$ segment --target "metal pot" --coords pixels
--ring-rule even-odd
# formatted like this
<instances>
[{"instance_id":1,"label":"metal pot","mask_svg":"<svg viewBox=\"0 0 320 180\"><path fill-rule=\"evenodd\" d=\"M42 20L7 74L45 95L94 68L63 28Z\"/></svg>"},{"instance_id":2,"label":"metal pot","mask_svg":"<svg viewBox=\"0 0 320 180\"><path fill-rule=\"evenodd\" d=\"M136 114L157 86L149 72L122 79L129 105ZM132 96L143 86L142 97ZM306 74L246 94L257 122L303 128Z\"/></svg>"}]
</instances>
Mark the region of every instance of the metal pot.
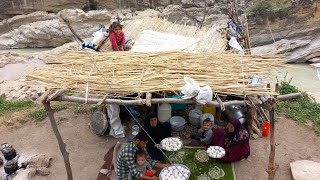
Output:
<instances>
[{"instance_id":1,"label":"metal pot","mask_svg":"<svg viewBox=\"0 0 320 180\"><path fill-rule=\"evenodd\" d=\"M1 145L2 147L2 149L1 150L4 157L7 161L14 159L16 156L16 152L14 148L10 145L7 143L5 143Z\"/></svg>"},{"instance_id":2,"label":"metal pot","mask_svg":"<svg viewBox=\"0 0 320 180\"><path fill-rule=\"evenodd\" d=\"M10 160L6 162L4 167L5 173L9 175L15 173L18 169L18 164L16 160Z\"/></svg>"},{"instance_id":3,"label":"metal pot","mask_svg":"<svg viewBox=\"0 0 320 180\"><path fill-rule=\"evenodd\" d=\"M235 105L231 105L226 108L225 112L229 119L234 118L238 119L239 120L241 124L245 124L246 123L246 119L247 109L245 106Z\"/></svg>"}]
</instances>

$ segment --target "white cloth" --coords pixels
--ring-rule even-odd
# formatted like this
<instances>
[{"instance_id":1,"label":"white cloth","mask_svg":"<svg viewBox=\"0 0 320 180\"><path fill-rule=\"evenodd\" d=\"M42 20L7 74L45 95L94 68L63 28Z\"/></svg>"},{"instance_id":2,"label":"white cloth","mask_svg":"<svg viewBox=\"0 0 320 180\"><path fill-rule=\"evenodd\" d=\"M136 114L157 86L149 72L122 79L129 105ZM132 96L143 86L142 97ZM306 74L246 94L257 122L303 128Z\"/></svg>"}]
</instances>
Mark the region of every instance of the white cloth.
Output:
<instances>
[{"instance_id":1,"label":"white cloth","mask_svg":"<svg viewBox=\"0 0 320 180\"><path fill-rule=\"evenodd\" d=\"M107 111L110 122L110 131L109 135L111 135L116 138L124 138L125 136L125 134L123 126L122 127L120 116L119 118L120 109L118 105L109 105L108 103L107 107Z\"/></svg>"},{"instance_id":2,"label":"white cloth","mask_svg":"<svg viewBox=\"0 0 320 180\"><path fill-rule=\"evenodd\" d=\"M131 50L133 52L157 52L175 50L180 50L192 52L196 50L197 44L199 40L200 39L188 37L172 34L162 33L150 30L144 30L141 35L139 39L134 45Z\"/></svg>"}]
</instances>

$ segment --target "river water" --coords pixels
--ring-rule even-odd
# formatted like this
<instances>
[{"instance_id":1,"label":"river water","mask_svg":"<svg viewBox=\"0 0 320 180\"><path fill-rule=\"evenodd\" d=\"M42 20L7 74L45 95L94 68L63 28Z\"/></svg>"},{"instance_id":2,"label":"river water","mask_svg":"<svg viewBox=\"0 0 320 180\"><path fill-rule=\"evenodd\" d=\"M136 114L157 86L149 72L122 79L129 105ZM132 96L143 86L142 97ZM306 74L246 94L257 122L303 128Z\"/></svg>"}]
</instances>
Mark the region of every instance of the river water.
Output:
<instances>
[{"instance_id":1,"label":"river water","mask_svg":"<svg viewBox=\"0 0 320 180\"><path fill-rule=\"evenodd\" d=\"M8 64L1 68L0 69L0 80L5 80L7 81L12 80L16 80L26 75L32 70L36 68L40 68L45 66L45 63L38 59L34 58L30 58L24 62L15 63L11 64ZM35 53L47 51L53 49L51 48L27 48L23 49L16 49L4 50L0 50L0 53L14 53L22 55L31 55Z\"/></svg>"},{"instance_id":2,"label":"river water","mask_svg":"<svg viewBox=\"0 0 320 180\"><path fill-rule=\"evenodd\" d=\"M291 83L289 84L291 84L298 87L300 91L305 91L314 96L319 103L320 101L320 80L318 76L320 76L320 74L317 74L317 70L312 66L308 64L286 64L285 67L278 71L275 75L279 81L284 79L285 78L288 82L292 77Z\"/></svg>"}]
</instances>

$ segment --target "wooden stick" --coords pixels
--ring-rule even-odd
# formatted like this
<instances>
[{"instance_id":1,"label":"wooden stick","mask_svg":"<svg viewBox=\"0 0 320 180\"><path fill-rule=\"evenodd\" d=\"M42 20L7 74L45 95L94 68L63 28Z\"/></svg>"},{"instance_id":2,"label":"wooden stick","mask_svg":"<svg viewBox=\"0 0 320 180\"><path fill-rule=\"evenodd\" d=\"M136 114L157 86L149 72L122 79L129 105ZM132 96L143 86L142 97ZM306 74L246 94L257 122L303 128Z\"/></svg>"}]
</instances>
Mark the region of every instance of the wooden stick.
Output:
<instances>
[{"instance_id":1,"label":"wooden stick","mask_svg":"<svg viewBox=\"0 0 320 180\"><path fill-rule=\"evenodd\" d=\"M193 100L178 99L172 98L154 98L152 99L151 100L151 104L173 103L176 104L194 104L197 102ZM128 105L142 105L144 104L140 101L146 101L146 99L136 100L131 100L113 99L107 99L103 102L106 104ZM86 98L81 97L65 96L61 96L57 98L52 101L67 101L72 102L85 103ZM228 102L222 102L225 107L232 105L245 105L245 101L226 101ZM88 98L87 101L88 104L96 104L102 100L100 99L92 98ZM212 101L206 104L210 106L220 107L220 104L216 101Z\"/></svg>"},{"instance_id":2,"label":"wooden stick","mask_svg":"<svg viewBox=\"0 0 320 180\"><path fill-rule=\"evenodd\" d=\"M218 95L215 97L217 98L217 102L220 104L221 110L221 111L225 111L225 107L224 104Z\"/></svg>"},{"instance_id":3,"label":"wooden stick","mask_svg":"<svg viewBox=\"0 0 320 180\"><path fill-rule=\"evenodd\" d=\"M43 102L45 102L50 94L52 93L52 90L48 90L44 93L37 99L36 98L36 102L35 100L36 104L43 104Z\"/></svg>"},{"instance_id":4,"label":"wooden stick","mask_svg":"<svg viewBox=\"0 0 320 180\"><path fill-rule=\"evenodd\" d=\"M249 29L248 30L249 26L248 28L249 24L248 26L247 16L245 12L245 17L246 31L246 46L248 47L246 47L248 50L248 54L251 54L251 47L250 42Z\"/></svg>"},{"instance_id":5,"label":"wooden stick","mask_svg":"<svg viewBox=\"0 0 320 180\"><path fill-rule=\"evenodd\" d=\"M68 20L63 18L63 17L60 16L62 20L66 23L73 35L82 43L84 42L76 33L71 26Z\"/></svg>"},{"instance_id":6,"label":"wooden stick","mask_svg":"<svg viewBox=\"0 0 320 180\"><path fill-rule=\"evenodd\" d=\"M58 142L59 148L63 157L67 174L67 176L68 180L73 180L72 171L69 159L69 154L66 149L66 144L64 143L60 133L59 132L54 116L54 112L50 105L50 102L47 102L43 101L43 105L44 105L46 112L47 110L48 115L51 125L52 128Z\"/></svg>"},{"instance_id":7,"label":"wooden stick","mask_svg":"<svg viewBox=\"0 0 320 180\"><path fill-rule=\"evenodd\" d=\"M260 129L254 124L252 126L253 131L260 137L262 137L262 134Z\"/></svg>"},{"instance_id":8,"label":"wooden stick","mask_svg":"<svg viewBox=\"0 0 320 180\"><path fill-rule=\"evenodd\" d=\"M281 95L277 96L277 100L286 100L293 99L297 98L301 96L301 93L290 93L292 94Z\"/></svg>"},{"instance_id":9,"label":"wooden stick","mask_svg":"<svg viewBox=\"0 0 320 180\"><path fill-rule=\"evenodd\" d=\"M103 104L103 102L107 99L108 95L105 95L101 101L96 104L99 106L102 104Z\"/></svg>"},{"instance_id":10,"label":"wooden stick","mask_svg":"<svg viewBox=\"0 0 320 180\"><path fill-rule=\"evenodd\" d=\"M54 93L49 96L46 101L50 101L60 96L69 90L67 89L62 89L58 90Z\"/></svg>"},{"instance_id":11,"label":"wooden stick","mask_svg":"<svg viewBox=\"0 0 320 180\"><path fill-rule=\"evenodd\" d=\"M206 10L207 6L207 0L205 0L204 3L205 3L204 6L203 18L200 25L200 30L203 26L203 22L204 23L207 12Z\"/></svg>"},{"instance_id":12,"label":"wooden stick","mask_svg":"<svg viewBox=\"0 0 320 180\"><path fill-rule=\"evenodd\" d=\"M276 102L274 98L272 101L272 108L269 114L270 114L270 148L269 163L267 173L268 171L268 180L274 180L275 178L275 173L277 169L276 165L275 164L275 134L274 136L275 128L275 123L274 119L275 109Z\"/></svg>"}]
</instances>

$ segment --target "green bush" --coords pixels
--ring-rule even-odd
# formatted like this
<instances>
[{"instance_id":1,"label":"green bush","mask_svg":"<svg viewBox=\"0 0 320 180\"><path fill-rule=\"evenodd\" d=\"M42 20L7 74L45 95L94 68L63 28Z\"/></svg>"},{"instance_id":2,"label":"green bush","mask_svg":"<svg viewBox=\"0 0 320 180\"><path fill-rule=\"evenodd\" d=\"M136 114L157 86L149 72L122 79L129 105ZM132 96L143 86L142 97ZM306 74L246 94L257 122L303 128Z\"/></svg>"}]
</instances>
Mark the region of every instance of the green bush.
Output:
<instances>
[{"instance_id":1,"label":"green bush","mask_svg":"<svg viewBox=\"0 0 320 180\"><path fill-rule=\"evenodd\" d=\"M292 7L292 5L291 1L286 0L282 1L281 0L275 3L269 2L270 1L257 0L249 9L249 13L253 19L255 19L259 25L260 24L265 23L265 22L267 19L272 20L274 20L278 18L283 18L289 15Z\"/></svg>"},{"instance_id":2,"label":"green bush","mask_svg":"<svg viewBox=\"0 0 320 180\"><path fill-rule=\"evenodd\" d=\"M312 127L314 128L316 132L320 134L320 104L314 101L307 93L303 92L301 97L298 98L293 100L282 101L278 101L277 104L277 108L276 106L277 113L283 113L286 117L294 120L300 122L304 123L308 120L312 122L314 126ZM299 92L298 88L292 85L290 85L290 82L282 81L279 86L280 94L286 94Z\"/></svg>"},{"instance_id":3,"label":"green bush","mask_svg":"<svg viewBox=\"0 0 320 180\"><path fill-rule=\"evenodd\" d=\"M291 83L286 81L281 81L279 87L279 91L280 95L288 94L293 93L298 93L299 91L297 87L289 84Z\"/></svg>"}]
</instances>

